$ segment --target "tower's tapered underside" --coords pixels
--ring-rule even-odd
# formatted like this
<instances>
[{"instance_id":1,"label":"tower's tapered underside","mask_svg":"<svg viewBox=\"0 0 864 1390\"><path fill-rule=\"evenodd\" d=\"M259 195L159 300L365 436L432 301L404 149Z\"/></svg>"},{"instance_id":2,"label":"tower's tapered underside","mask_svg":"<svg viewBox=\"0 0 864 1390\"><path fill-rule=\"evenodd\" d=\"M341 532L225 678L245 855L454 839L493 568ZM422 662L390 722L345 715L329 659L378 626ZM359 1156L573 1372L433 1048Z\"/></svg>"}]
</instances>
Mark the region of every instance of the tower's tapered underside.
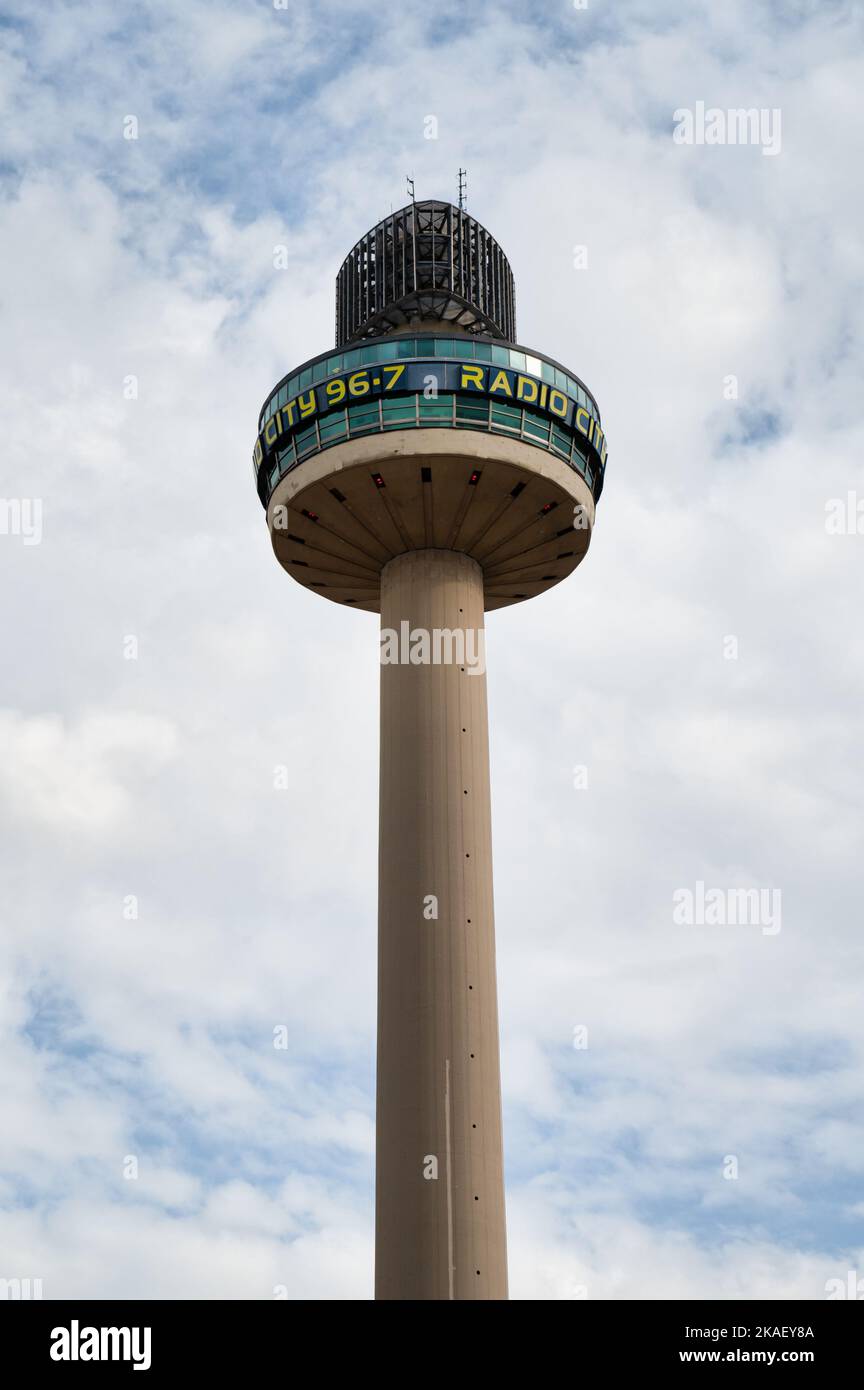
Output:
<instances>
[{"instance_id":1,"label":"tower's tapered underside","mask_svg":"<svg viewBox=\"0 0 864 1390\"><path fill-rule=\"evenodd\" d=\"M376 1299L505 1299L507 1291L500 1082L492 876L487 699L482 640L484 617L483 571L477 562L459 552L432 549L407 552L391 561L381 574L381 630L466 633L466 662L381 665L381 709L376 1231Z\"/></svg>"}]
</instances>

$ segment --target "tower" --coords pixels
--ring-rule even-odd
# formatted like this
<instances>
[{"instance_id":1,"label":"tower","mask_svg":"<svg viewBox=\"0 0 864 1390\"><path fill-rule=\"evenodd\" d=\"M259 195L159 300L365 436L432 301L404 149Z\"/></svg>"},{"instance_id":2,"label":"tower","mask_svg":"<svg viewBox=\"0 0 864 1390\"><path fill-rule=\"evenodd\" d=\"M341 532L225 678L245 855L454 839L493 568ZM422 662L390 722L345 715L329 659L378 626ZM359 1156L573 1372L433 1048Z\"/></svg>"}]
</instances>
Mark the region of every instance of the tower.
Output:
<instances>
[{"instance_id":1,"label":"tower","mask_svg":"<svg viewBox=\"0 0 864 1390\"><path fill-rule=\"evenodd\" d=\"M381 614L381 655L376 1223L376 1299L505 1299L507 1281L493 900L484 613L539 595L573 571L588 549L605 468L606 445L596 401L580 380L548 355L516 345L514 280L506 257L490 234L462 208L438 201L413 202L373 227L350 251L336 277L336 349L297 366L272 389L260 413L253 465L276 559L295 579L327 600Z\"/></svg>"}]
</instances>

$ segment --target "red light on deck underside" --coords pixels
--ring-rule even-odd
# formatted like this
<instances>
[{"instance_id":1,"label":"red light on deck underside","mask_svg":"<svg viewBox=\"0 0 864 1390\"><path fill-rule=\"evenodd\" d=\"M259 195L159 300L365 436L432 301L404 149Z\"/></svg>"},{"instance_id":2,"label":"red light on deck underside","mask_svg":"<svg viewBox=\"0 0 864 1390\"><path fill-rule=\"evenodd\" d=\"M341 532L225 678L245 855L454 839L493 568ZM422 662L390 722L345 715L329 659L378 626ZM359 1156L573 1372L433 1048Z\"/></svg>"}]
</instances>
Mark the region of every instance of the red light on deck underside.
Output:
<instances>
[{"instance_id":1,"label":"red light on deck underside","mask_svg":"<svg viewBox=\"0 0 864 1390\"><path fill-rule=\"evenodd\" d=\"M380 473L376 473L371 475L376 487L380 489L386 486L385 485L383 478Z\"/></svg>"}]
</instances>

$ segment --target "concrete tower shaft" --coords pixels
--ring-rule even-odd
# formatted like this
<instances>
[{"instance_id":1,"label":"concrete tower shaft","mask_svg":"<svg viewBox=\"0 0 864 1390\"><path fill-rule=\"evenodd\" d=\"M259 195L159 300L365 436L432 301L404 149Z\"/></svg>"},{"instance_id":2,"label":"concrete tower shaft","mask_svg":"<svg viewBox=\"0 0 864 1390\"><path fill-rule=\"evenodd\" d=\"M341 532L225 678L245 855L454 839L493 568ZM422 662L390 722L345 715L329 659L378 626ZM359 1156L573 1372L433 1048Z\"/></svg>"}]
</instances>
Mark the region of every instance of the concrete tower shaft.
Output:
<instances>
[{"instance_id":1,"label":"concrete tower shaft","mask_svg":"<svg viewBox=\"0 0 864 1390\"><path fill-rule=\"evenodd\" d=\"M376 1299L506 1299L507 1277L492 875L488 727L483 632L484 608L483 575L479 563L456 551L428 549L407 552L386 564L381 577L381 633L468 634L461 654L451 645L456 660L429 665L398 662L381 666L379 905L379 980L376 1197Z\"/></svg>"}]
</instances>

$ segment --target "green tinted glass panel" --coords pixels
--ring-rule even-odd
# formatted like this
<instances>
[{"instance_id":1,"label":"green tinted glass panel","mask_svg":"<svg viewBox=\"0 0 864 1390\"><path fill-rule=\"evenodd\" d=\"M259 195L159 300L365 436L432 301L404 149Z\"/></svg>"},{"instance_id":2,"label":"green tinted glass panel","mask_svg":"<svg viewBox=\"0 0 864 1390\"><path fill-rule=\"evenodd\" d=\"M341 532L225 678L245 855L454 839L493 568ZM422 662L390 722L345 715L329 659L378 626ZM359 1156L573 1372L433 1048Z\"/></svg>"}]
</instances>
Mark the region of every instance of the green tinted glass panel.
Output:
<instances>
[{"instance_id":1,"label":"green tinted glass panel","mask_svg":"<svg viewBox=\"0 0 864 1390\"><path fill-rule=\"evenodd\" d=\"M464 339L458 339L453 341L453 355L460 359L473 359L474 351L474 345L470 340Z\"/></svg>"},{"instance_id":2,"label":"green tinted glass panel","mask_svg":"<svg viewBox=\"0 0 864 1390\"><path fill-rule=\"evenodd\" d=\"M417 397L421 421L428 422L440 421L445 422L452 418L452 395L444 395L435 400L428 400L422 397Z\"/></svg>"},{"instance_id":3,"label":"green tinted glass panel","mask_svg":"<svg viewBox=\"0 0 864 1390\"><path fill-rule=\"evenodd\" d=\"M521 426L521 410L501 405L492 405L491 415L493 423L497 425L512 429L519 430Z\"/></svg>"},{"instance_id":4,"label":"green tinted glass panel","mask_svg":"<svg viewBox=\"0 0 864 1390\"><path fill-rule=\"evenodd\" d=\"M515 370L526 371L526 357L524 353L511 350L509 354L510 360L510 366Z\"/></svg>"},{"instance_id":5,"label":"green tinted glass panel","mask_svg":"<svg viewBox=\"0 0 864 1390\"><path fill-rule=\"evenodd\" d=\"M492 364L502 366L509 367L510 361L510 357L509 350L493 346L492 349Z\"/></svg>"},{"instance_id":6,"label":"green tinted glass panel","mask_svg":"<svg viewBox=\"0 0 864 1390\"><path fill-rule=\"evenodd\" d=\"M544 361L541 364L541 376L544 381L554 385L555 377L555 370L551 365Z\"/></svg>"},{"instance_id":7,"label":"green tinted glass panel","mask_svg":"<svg viewBox=\"0 0 864 1390\"><path fill-rule=\"evenodd\" d=\"M474 357L478 362L491 363L492 359L492 345L487 343L479 342L473 343L474 351Z\"/></svg>"},{"instance_id":8,"label":"green tinted glass panel","mask_svg":"<svg viewBox=\"0 0 864 1390\"><path fill-rule=\"evenodd\" d=\"M299 374L299 389L302 391L308 388L311 383L311 368L307 368Z\"/></svg>"},{"instance_id":9,"label":"green tinted glass panel","mask_svg":"<svg viewBox=\"0 0 864 1390\"><path fill-rule=\"evenodd\" d=\"M557 427L553 425L551 441L553 449L558 453L569 459L571 450L571 439L566 433Z\"/></svg>"},{"instance_id":10,"label":"green tinted glass panel","mask_svg":"<svg viewBox=\"0 0 864 1390\"><path fill-rule=\"evenodd\" d=\"M416 356L433 356L435 349L435 340L431 338L422 338L416 340Z\"/></svg>"},{"instance_id":11,"label":"green tinted glass panel","mask_svg":"<svg viewBox=\"0 0 864 1390\"><path fill-rule=\"evenodd\" d=\"M313 426L295 435L295 444L298 458L311 451L314 451L317 447L317 433L315 427Z\"/></svg>"},{"instance_id":12,"label":"green tinted glass panel","mask_svg":"<svg viewBox=\"0 0 864 1390\"><path fill-rule=\"evenodd\" d=\"M549 422L544 422L530 415L526 411L524 424L525 434L548 442L549 434Z\"/></svg>"},{"instance_id":13,"label":"green tinted glass panel","mask_svg":"<svg viewBox=\"0 0 864 1390\"><path fill-rule=\"evenodd\" d=\"M379 418L378 401L371 404L351 407L348 412L350 429L353 433L364 429L377 428Z\"/></svg>"},{"instance_id":14,"label":"green tinted glass panel","mask_svg":"<svg viewBox=\"0 0 864 1390\"><path fill-rule=\"evenodd\" d=\"M407 421L413 422L415 418L415 397L405 397L397 400L382 402L382 415L385 423L396 421L402 422Z\"/></svg>"},{"instance_id":15,"label":"green tinted glass panel","mask_svg":"<svg viewBox=\"0 0 864 1390\"><path fill-rule=\"evenodd\" d=\"M456 410L456 415L457 421L463 420L488 422L488 403L478 404L465 402L457 399Z\"/></svg>"},{"instance_id":16,"label":"green tinted glass panel","mask_svg":"<svg viewBox=\"0 0 864 1390\"><path fill-rule=\"evenodd\" d=\"M341 413L334 418L329 418L319 424L319 430L322 441L325 440L330 441L346 434L346 425L344 415L345 414Z\"/></svg>"},{"instance_id":17,"label":"green tinted glass panel","mask_svg":"<svg viewBox=\"0 0 864 1390\"><path fill-rule=\"evenodd\" d=\"M554 378L556 387L564 392L568 392L568 381L566 373L556 368L554 372Z\"/></svg>"},{"instance_id":18,"label":"green tinted glass panel","mask_svg":"<svg viewBox=\"0 0 864 1390\"><path fill-rule=\"evenodd\" d=\"M404 339L393 343L391 350L391 358L394 356L400 359L412 357L416 355L415 350L415 339Z\"/></svg>"},{"instance_id":19,"label":"green tinted glass panel","mask_svg":"<svg viewBox=\"0 0 864 1390\"><path fill-rule=\"evenodd\" d=\"M326 368L327 364L326 359L315 364L312 369L312 383L315 384L323 380L326 375Z\"/></svg>"}]
</instances>

